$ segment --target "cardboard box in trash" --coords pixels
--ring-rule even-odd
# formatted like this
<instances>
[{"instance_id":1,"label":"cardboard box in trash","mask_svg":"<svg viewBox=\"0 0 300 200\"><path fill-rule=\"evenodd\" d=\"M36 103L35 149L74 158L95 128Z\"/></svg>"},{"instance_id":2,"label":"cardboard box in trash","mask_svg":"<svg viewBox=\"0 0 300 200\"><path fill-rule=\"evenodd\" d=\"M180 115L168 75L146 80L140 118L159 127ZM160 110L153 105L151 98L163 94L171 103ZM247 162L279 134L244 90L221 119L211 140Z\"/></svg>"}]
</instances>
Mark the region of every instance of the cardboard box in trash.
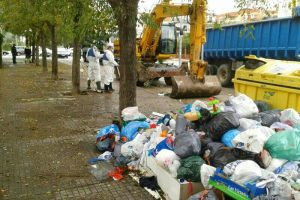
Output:
<instances>
[{"instance_id":1,"label":"cardboard box in trash","mask_svg":"<svg viewBox=\"0 0 300 200\"><path fill-rule=\"evenodd\" d=\"M256 187L256 183L248 183L244 186L238 184L233 181L229 180L228 178L224 177L224 174L221 169L217 168L217 169L213 176L211 176L209 180L209 184L213 186L213 187L234 198L234 199L247 200L253 199L253 198L258 196L267 194L267 192L266 188L262 188Z\"/></svg>"},{"instance_id":2,"label":"cardboard box in trash","mask_svg":"<svg viewBox=\"0 0 300 200\"><path fill-rule=\"evenodd\" d=\"M176 178L172 177L170 173L165 169L157 164L154 157L150 156L151 157L147 157L147 163L146 161L147 168L151 170L155 175L157 179L158 184L163 191L166 195L167 197L165 198L172 200L184 200L188 199L191 195L199 192L203 190L204 190L203 186L201 183L189 182L180 183Z\"/></svg>"}]
</instances>

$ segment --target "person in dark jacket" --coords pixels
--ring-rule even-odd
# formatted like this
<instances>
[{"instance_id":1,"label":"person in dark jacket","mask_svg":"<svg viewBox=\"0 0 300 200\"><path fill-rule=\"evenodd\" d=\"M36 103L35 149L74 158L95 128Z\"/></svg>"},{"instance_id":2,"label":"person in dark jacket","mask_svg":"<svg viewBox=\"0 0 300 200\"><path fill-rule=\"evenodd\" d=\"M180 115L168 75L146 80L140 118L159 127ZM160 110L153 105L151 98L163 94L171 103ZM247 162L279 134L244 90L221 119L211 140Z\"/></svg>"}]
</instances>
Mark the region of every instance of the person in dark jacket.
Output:
<instances>
[{"instance_id":1,"label":"person in dark jacket","mask_svg":"<svg viewBox=\"0 0 300 200\"><path fill-rule=\"evenodd\" d=\"M13 46L11 48L12 57L13 61L13 64L16 64L16 59L17 53L16 46L14 43Z\"/></svg>"},{"instance_id":2,"label":"person in dark jacket","mask_svg":"<svg viewBox=\"0 0 300 200\"><path fill-rule=\"evenodd\" d=\"M27 45L25 48L25 63L30 63L31 61L31 48Z\"/></svg>"}]
</instances>

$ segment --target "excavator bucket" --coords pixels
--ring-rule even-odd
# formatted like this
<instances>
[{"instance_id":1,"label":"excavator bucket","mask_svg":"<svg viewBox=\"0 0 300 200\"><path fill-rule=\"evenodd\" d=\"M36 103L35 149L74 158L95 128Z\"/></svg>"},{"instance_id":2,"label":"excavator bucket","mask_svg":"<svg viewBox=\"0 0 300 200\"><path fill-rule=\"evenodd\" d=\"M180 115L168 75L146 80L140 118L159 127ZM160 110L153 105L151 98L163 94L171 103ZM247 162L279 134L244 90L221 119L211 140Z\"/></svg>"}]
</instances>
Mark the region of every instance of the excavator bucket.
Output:
<instances>
[{"instance_id":1,"label":"excavator bucket","mask_svg":"<svg viewBox=\"0 0 300 200\"><path fill-rule=\"evenodd\" d=\"M171 98L192 98L205 97L209 97L217 95L220 93L222 88L218 79L216 76L205 76L205 81L204 83L196 80L192 80L189 76L176 76L172 77L172 87Z\"/></svg>"}]
</instances>

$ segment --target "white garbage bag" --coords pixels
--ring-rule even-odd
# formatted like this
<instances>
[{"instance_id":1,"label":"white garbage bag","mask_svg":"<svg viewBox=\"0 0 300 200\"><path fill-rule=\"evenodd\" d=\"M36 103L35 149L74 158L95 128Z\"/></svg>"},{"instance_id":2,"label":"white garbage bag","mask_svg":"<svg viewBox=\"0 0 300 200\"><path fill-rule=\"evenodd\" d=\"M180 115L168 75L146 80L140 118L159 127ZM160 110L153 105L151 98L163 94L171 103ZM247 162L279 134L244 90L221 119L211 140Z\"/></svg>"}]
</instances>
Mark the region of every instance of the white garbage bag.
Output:
<instances>
[{"instance_id":1,"label":"white garbage bag","mask_svg":"<svg viewBox=\"0 0 300 200\"><path fill-rule=\"evenodd\" d=\"M137 159L141 157L143 150L144 145L141 142L133 140L133 141L128 142L122 145L121 148L121 155L122 155L131 159Z\"/></svg>"},{"instance_id":2,"label":"white garbage bag","mask_svg":"<svg viewBox=\"0 0 300 200\"><path fill-rule=\"evenodd\" d=\"M180 166L180 161L179 163L180 158L172 151L167 149L161 149L163 150L159 151L155 158L157 164L169 170L170 171L172 176L175 177L177 176L177 171Z\"/></svg>"},{"instance_id":3,"label":"white garbage bag","mask_svg":"<svg viewBox=\"0 0 300 200\"><path fill-rule=\"evenodd\" d=\"M234 108L236 112L240 117L244 117L244 118L253 116L253 115L258 113L259 111L256 105L253 100L244 94L239 94L239 95L235 97L233 96L229 97L229 101L232 105Z\"/></svg>"},{"instance_id":4,"label":"white garbage bag","mask_svg":"<svg viewBox=\"0 0 300 200\"><path fill-rule=\"evenodd\" d=\"M273 172L278 168L280 167L287 162L287 160L281 159L273 158L270 164L266 170Z\"/></svg>"},{"instance_id":5,"label":"white garbage bag","mask_svg":"<svg viewBox=\"0 0 300 200\"><path fill-rule=\"evenodd\" d=\"M214 173L215 173L216 169L215 167L205 164L203 164L200 169L201 181L201 182L205 189L210 189L213 187L208 183L211 175L212 177Z\"/></svg>"},{"instance_id":6,"label":"white garbage bag","mask_svg":"<svg viewBox=\"0 0 300 200\"><path fill-rule=\"evenodd\" d=\"M256 153L260 153L263 149L264 145L270 136L275 133L273 130L267 127L262 126L257 128L247 130L237 135L232 141L233 146L239 148Z\"/></svg>"},{"instance_id":7,"label":"white garbage bag","mask_svg":"<svg viewBox=\"0 0 300 200\"><path fill-rule=\"evenodd\" d=\"M122 117L124 121L132 121L137 120L146 119L146 116L144 114L140 113L137 106L133 107L128 107L122 110Z\"/></svg>"},{"instance_id":8,"label":"white garbage bag","mask_svg":"<svg viewBox=\"0 0 300 200\"><path fill-rule=\"evenodd\" d=\"M300 116L298 112L291 108L287 109L286 109L281 112L280 121L289 125L293 126L293 127L297 125L300 125Z\"/></svg>"},{"instance_id":9,"label":"white garbage bag","mask_svg":"<svg viewBox=\"0 0 300 200\"><path fill-rule=\"evenodd\" d=\"M224 173L231 175L231 180L236 182L239 184L243 184L249 181L255 180L259 179L262 175L261 169L258 164L251 160L240 160L227 164L224 168Z\"/></svg>"},{"instance_id":10,"label":"white garbage bag","mask_svg":"<svg viewBox=\"0 0 300 200\"><path fill-rule=\"evenodd\" d=\"M255 120L245 118L241 118L239 119L240 125L238 128L238 130L242 132L243 131L245 131L252 128L256 128L260 126L261 126L260 122L259 122Z\"/></svg>"}]
</instances>

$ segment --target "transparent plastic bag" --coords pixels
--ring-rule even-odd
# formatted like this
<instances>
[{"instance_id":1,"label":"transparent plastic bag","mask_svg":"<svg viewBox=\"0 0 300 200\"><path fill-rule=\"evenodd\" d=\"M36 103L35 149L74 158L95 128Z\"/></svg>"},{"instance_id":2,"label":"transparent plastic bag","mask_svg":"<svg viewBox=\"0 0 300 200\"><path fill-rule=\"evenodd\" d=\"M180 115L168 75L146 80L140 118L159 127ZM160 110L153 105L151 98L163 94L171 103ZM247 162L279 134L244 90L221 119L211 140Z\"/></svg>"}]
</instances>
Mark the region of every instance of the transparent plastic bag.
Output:
<instances>
[{"instance_id":1,"label":"transparent plastic bag","mask_svg":"<svg viewBox=\"0 0 300 200\"><path fill-rule=\"evenodd\" d=\"M92 175L99 181L105 180L105 179L109 178L108 173L114 169L113 165L111 163L107 162L102 162L92 165L89 166L89 170Z\"/></svg>"}]
</instances>

